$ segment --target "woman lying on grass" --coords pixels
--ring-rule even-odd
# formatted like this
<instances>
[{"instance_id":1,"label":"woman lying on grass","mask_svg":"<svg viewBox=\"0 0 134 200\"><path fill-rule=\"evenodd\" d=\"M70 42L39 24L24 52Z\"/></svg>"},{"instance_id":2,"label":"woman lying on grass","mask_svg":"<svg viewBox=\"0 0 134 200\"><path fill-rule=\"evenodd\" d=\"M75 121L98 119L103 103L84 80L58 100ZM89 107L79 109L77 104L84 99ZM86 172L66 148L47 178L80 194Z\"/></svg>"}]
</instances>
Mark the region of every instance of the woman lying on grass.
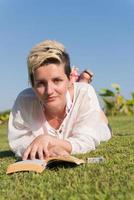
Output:
<instances>
[{"instance_id":1,"label":"woman lying on grass","mask_svg":"<svg viewBox=\"0 0 134 200\"><path fill-rule=\"evenodd\" d=\"M28 57L28 66L29 78L32 87L24 90L18 96L10 114L8 132L9 143L11 148L16 155L22 157L23 160L28 159L33 159L37 158L42 159L46 157L58 155L65 155L79 153L85 153L95 149L99 145L101 141L107 141L111 136L106 117L102 113L95 91L91 85L83 83L78 83L70 84L69 78L71 69L69 56L61 43L55 41L47 40L34 47L31 51Z\"/></svg>"}]
</instances>

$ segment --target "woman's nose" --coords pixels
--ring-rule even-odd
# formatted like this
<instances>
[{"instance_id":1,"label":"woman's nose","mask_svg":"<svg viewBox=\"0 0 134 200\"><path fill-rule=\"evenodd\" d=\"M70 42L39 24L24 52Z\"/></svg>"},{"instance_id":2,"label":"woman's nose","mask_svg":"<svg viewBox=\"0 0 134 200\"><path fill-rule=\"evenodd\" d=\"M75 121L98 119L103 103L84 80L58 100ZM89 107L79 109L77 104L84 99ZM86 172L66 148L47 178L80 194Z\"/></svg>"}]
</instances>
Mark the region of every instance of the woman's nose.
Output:
<instances>
[{"instance_id":1,"label":"woman's nose","mask_svg":"<svg viewBox=\"0 0 134 200\"><path fill-rule=\"evenodd\" d=\"M48 83L47 88L47 92L48 94L52 94L54 90L53 85L50 83Z\"/></svg>"}]
</instances>

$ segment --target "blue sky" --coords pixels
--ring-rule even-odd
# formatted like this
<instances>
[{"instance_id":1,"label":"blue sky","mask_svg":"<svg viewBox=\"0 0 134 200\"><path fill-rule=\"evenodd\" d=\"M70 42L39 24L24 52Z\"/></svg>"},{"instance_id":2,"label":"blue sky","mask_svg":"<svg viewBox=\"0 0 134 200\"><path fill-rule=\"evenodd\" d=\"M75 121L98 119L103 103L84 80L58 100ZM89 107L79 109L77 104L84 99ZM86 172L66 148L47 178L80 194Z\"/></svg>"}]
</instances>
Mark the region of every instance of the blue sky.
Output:
<instances>
[{"instance_id":1,"label":"blue sky","mask_svg":"<svg viewBox=\"0 0 134 200\"><path fill-rule=\"evenodd\" d=\"M0 88L1 93L0 98L0 111L6 110L11 108L18 93L25 88L28 87L26 58L31 48L37 43L47 39L52 39L57 40L64 44L70 55L71 60L71 64L79 67L80 71L86 68L90 69L95 73L93 85L97 92L102 88L107 88L111 89L111 83L117 83L121 85L122 93L126 98L130 98L130 93L134 91L134 28L134 0L59 0L55 1L43 0L25 0L21 1L15 0L0 0L0 76L1 81Z\"/></svg>"}]
</instances>

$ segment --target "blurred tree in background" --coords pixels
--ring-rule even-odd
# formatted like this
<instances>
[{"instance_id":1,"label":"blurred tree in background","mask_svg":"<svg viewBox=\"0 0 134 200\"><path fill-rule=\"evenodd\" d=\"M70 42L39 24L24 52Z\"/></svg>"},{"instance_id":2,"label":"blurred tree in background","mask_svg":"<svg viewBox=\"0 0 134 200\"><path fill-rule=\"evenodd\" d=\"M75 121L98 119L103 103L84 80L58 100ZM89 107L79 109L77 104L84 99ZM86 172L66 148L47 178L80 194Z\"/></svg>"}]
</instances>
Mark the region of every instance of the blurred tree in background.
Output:
<instances>
[{"instance_id":1,"label":"blurred tree in background","mask_svg":"<svg viewBox=\"0 0 134 200\"><path fill-rule=\"evenodd\" d=\"M10 110L6 110L8 111L0 112L0 124L4 124L3 123L8 121L9 117Z\"/></svg>"},{"instance_id":2,"label":"blurred tree in background","mask_svg":"<svg viewBox=\"0 0 134 200\"><path fill-rule=\"evenodd\" d=\"M134 93L131 94L131 99L125 99L121 93L121 89L119 84L114 83L112 86L113 90L111 90L104 88L99 92L100 97L101 96L104 103L104 110L107 115L112 115L122 114L129 115L134 114Z\"/></svg>"}]
</instances>

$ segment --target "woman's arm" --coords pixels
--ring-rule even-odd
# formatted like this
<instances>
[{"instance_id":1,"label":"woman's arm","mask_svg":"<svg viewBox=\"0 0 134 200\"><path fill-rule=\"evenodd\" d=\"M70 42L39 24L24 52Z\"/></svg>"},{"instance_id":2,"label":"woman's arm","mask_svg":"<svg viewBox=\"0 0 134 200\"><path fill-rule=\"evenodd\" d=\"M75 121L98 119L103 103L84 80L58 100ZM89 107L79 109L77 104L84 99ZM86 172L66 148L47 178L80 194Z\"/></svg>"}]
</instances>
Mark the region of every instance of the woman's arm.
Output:
<instances>
[{"instance_id":1,"label":"woman's arm","mask_svg":"<svg viewBox=\"0 0 134 200\"><path fill-rule=\"evenodd\" d=\"M45 131L41 125L41 118L39 115L40 111L39 102L38 102L32 89L26 89L20 93L16 99L16 100L10 113L8 125L8 138L9 144L12 150L17 156L22 157L23 154L26 149L32 142L36 137L45 133L47 132Z\"/></svg>"},{"instance_id":2,"label":"woman's arm","mask_svg":"<svg viewBox=\"0 0 134 200\"><path fill-rule=\"evenodd\" d=\"M48 135L41 135L37 137L36 137L32 143L28 146L23 155L23 160L25 160L29 158L32 159L34 159L38 157L39 159L43 159L49 157L49 156L58 155L66 155L70 153L72 149L70 142L64 140L58 139L52 136Z\"/></svg>"},{"instance_id":3,"label":"woman's arm","mask_svg":"<svg viewBox=\"0 0 134 200\"><path fill-rule=\"evenodd\" d=\"M105 115L101 109L98 101L97 96L92 86L87 85L87 86L84 84L80 86L81 88L81 94L79 91L79 96L77 96L77 106L79 109L77 110L77 114L75 118L74 124L72 128L71 136L69 136L66 140L70 142L72 146L72 152L70 153L85 153L89 151L93 150L99 145L101 141L107 141L112 136L108 127L108 121Z\"/></svg>"},{"instance_id":4,"label":"woman's arm","mask_svg":"<svg viewBox=\"0 0 134 200\"><path fill-rule=\"evenodd\" d=\"M16 155L17 156L22 157L23 153L28 146L39 134L40 133L33 134L31 130L27 128L23 120L23 123L20 114L14 113L14 108L10 114L8 125L8 137L9 145L11 149Z\"/></svg>"},{"instance_id":5,"label":"woman's arm","mask_svg":"<svg viewBox=\"0 0 134 200\"><path fill-rule=\"evenodd\" d=\"M102 120L101 116L99 111L92 111L92 112L88 114L88 118L86 120L86 118L81 119L75 123L75 125L72 131L72 136L68 137L66 140L71 143L72 147L72 154L79 153L85 153L94 150L99 145L101 141L106 141L110 139L111 138L111 134L109 129L107 123Z\"/></svg>"}]
</instances>

